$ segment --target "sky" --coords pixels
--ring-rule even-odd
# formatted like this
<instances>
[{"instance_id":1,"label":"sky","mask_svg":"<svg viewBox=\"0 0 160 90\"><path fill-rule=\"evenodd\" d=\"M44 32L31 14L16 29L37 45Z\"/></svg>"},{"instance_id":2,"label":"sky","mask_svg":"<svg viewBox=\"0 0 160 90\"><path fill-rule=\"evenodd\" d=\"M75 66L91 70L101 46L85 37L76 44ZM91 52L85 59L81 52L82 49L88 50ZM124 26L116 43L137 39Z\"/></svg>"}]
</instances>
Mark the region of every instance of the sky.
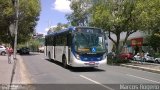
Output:
<instances>
[{"instance_id":1,"label":"sky","mask_svg":"<svg viewBox=\"0 0 160 90\"><path fill-rule=\"evenodd\" d=\"M49 27L54 26L56 26L58 22L59 23L66 23L68 22L65 16L65 15L70 13L72 12L69 6L70 5L70 1L66 0L40 0L41 2L41 10L39 18L40 18L37 24L36 28L36 32L39 33L46 34Z\"/></svg>"}]
</instances>

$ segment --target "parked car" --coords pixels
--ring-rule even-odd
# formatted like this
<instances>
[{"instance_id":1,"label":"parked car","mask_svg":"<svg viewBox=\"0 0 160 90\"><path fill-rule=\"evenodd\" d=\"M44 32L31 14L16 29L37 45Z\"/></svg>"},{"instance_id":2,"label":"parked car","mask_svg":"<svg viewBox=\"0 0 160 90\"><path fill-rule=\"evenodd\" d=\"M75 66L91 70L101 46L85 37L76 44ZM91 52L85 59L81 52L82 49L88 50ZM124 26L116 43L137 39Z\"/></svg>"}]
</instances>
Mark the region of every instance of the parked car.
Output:
<instances>
[{"instance_id":1,"label":"parked car","mask_svg":"<svg viewBox=\"0 0 160 90\"><path fill-rule=\"evenodd\" d=\"M155 58L155 63L160 63L160 58Z\"/></svg>"},{"instance_id":2,"label":"parked car","mask_svg":"<svg viewBox=\"0 0 160 90\"><path fill-rule=\"evenodd\" d=\"M25 47L20 48L18 51L17 49L17 53L21 54L19 55L25 54L29 54L30 51L29 48Z\"/></svg>"},{"instance_id":3,"label":"parked car","mask_svg":"<svg viewBox=\"0 0 160 90\"><path fill-rule=\"evenodd\" d=\"M6 48L4 46L0 46L0 55L3 55L3 57L6 53Z\"/></svg>"},{"instance_id":4,"label":"parked car","mask_svg":"<svg viewBox=\"0 0 160 90\"><path fill-rule=\"evenodd\" d=\"M142 61L140 60L146 61L150 61L155 62L154 56L153 58L149 53L145 53L143 57L142 58L138 52L133 58L133 60L135 60Z\"/></svg>"},{"instance_id":5,"label":"parked car","mask_svg":"<svg viewBox=\"0 0 160 90\"><path fill-rule=\"evenodd\" d=\"M40 47L39 50L39 52L43 53L44 51L44 47Z\"/></svg>"},{"instance_id":6,"label":"parked car","mask_svg":"<svg viewBox=\"0 0 160 90\"><path fill-rule=\"evenodd\" d=\"M132 60L134 55L131 53L121 53L120 55L119 53L119 58L127 60Z\"/></svg>"}]
</instances>

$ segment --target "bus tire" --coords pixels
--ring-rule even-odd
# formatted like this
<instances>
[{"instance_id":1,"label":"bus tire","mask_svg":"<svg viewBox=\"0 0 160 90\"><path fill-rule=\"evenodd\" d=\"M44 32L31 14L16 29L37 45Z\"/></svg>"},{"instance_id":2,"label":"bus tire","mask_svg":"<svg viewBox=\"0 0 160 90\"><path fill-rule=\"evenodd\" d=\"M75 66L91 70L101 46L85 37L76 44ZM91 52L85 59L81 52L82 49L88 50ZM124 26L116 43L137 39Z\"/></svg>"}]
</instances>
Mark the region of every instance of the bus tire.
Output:
<instances>
[{"instance_id":1,"label":"bus tire","mask_svg":"<svg viewBox=\"0 0 160 90\"><path fill-rule=\"evenodd\" d=\"M62 59L63 67L67 69L68 69L67 61L65 55L63 55Z\"/></svg>"}]
</instances>

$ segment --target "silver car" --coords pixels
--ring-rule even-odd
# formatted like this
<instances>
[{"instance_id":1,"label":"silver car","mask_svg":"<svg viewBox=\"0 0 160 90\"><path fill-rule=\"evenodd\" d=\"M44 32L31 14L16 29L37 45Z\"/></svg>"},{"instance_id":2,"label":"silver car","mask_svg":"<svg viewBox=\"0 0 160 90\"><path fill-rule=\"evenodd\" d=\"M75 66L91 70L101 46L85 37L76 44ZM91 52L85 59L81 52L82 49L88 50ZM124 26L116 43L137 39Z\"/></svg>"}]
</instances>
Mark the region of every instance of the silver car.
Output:
<instances>
[{"instance_id":1,"label":"silver car","mask_svg":"<svg viewBox=\"0 0 160 90\"><path fill-rule=\"evenodd\" d=\"M155 62L158 63L160 63L160 58L155 58Z\"/></svg>"},{"instance_id":2,"label":"silver car","mask_svg":"<svg viewBox=\"0 0 160 90\"><path fill-rule=\"evenodd\" d=\"M6 53L6 48L4 46L0 46L0 55L3 55L3 57Z\"/></svg>"},{"instance_id":3,"label":"silver car","mask_svg":"<svg viewBox=\"0 0 160 90\"><path fill-rule=\"evenodd\" d=\"M135 60L142 61L140 60L145 61L150 61L155 62L154 56L153 58L149 53L145 53L143 57L142 58L138 52L133 58L133 60Z\"/></svg>"}]
</instances>

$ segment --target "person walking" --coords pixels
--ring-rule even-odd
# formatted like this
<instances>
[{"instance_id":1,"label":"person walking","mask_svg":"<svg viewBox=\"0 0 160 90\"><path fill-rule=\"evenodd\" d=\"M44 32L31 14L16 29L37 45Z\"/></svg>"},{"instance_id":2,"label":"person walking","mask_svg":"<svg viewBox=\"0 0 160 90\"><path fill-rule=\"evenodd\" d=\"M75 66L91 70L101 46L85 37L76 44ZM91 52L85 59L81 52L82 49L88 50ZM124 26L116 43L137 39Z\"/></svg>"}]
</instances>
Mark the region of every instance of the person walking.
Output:
<instances>
[{"instance_id":1,"label":"person walking","mask_svg":"<svg viewBox=\"0 0 160 90\"><path fill-rule=\"evenodd\" d=\"M144 58L144 52L145 51L141 50L140 55L141 60L141 64L143 64L144 61L145 63Z\"/></svg>"},{"instance_id":2,"label":"person walking","mask_svg":"<svg viewBox=\"0 0 160 90\"><path fill-rule=\"evenodd\" d=\"M8 63L11 64L11 56L13 52L13 49L10 47L7 48L8 59Z\"/></svg>"}]
</instances>

